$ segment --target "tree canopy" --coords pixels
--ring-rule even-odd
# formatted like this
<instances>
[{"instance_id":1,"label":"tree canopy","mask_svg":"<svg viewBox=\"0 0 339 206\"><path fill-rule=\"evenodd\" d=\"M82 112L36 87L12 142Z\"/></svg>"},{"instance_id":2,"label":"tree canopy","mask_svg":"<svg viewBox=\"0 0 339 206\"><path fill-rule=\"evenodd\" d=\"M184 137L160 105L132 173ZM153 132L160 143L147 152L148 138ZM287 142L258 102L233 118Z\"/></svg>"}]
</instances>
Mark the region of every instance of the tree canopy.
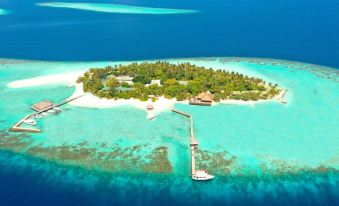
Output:
<instances>
[{"instance_id":1,"label":"tree canopy","mask_svg":"<svg viewBox=\"0 0 339 206\"><path fill-rule=\"evenodd\" d=\"M225 99L230 99L255 100L271 98L279 93L278 85L268 84L261 79L247 76L236 72L230 72L223 70L214 70L210 68L200 67L189 63L173 64L167 62L159 61L154 63L134 63L127 65L108 66L104 68L91 68L81 77L77 81L78 83L82 82L84 91L92 93L97 96L107 98L125 98L123 99L136 98L142 100L147 100L149 95L164 96L167 98L176 98L179 100L184 100L195 96L199 93L209 91L214 94L214 101L219 101ZM160 80L161 85L155 84L151 84L153 80ZM119 78L127 76L131 78L132 82Z\"/></svg>"}]
</instances>

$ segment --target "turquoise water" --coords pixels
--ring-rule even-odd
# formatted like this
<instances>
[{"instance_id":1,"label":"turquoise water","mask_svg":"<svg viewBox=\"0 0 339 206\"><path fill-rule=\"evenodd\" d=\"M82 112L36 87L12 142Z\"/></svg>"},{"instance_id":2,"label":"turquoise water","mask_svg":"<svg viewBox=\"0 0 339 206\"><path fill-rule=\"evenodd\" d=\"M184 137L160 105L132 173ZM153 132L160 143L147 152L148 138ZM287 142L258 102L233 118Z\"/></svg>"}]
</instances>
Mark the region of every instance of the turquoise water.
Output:
<instances>
[{"instance_id":1,"label":"turquoise water","mask_svg":"<svg viewBox=\"0 0 339 206\"><path fill-rule=\"evenodd\" d=\"M143 7L124 5L113 4L93 3L77 3L55 2L47 2L45 3L39 3L37 4L38 6L49 7L64 8L75 9L93 11L97 12L116 13L138 14L175 14L194 13L198 11L193 10L177 9L157 8L147 7Z\"/></svg>"},{"instance_id":2,"label":"turquoise water","mask_svg":"<svg viewBox=\"0 0 339 206\"><path fill-rule=\"evenodd\" d=\"M27 136L17 140L17 134L9 134L5 131L18 120L30 112L29 106L39 100L49 99L59 103L74 93L74 88L61 84L16 89L5 87L9 82L22 79L65 72L86 70L90 67L117 63L111 62L76 62L72 63L54 62L36 62L9 60L1 60L0 69L0 129L4 137L1 141L1 167L20 172L29 170L33 180L38 172L44 177L39 182L50 189L72 187L77 195L85 191L95 199L110 202L112 194L118 195L117 201L128 202L125 195L132 194L136 196L136 202L149 203L157 197L159 202L176 203L176 197L181 196L180 203L214 204L222 202L245 204L250 200L258 204L262 203L281 204L285 199L294 203L332 204L337 201L338 194L339 144L338 137L339 95L338 70L300 63L265 59L223 58L202 58L200 59L173 59L169 62L189 62L208 67L225 69L259 77L288 89L286 106L275 101L248 105L219 105L211 107L201 107L176 104L177 108L194 115L196 137L199 142L199 149L209 155L211 162L200 160L201 166L217 176L213 181L203 184L192 182L189 176L189 150L188 146L189 126L187 119L171 112L163 112L155 121L148 121L144 111L128 106L105 109L82 108L68 105L62 107L63 111L58 115L45 118L39 121L38 126L44 132ZM155 149L162 146L169 148L167 157L173 170L164 174L156 172L145 173L141 168L150 161ZM83 157L69 155L68 151L79 152ZM105 165L107 162L119 166ZM112 160L107 156L115 154ZM140 149L131 149L136 146ZM10 145L9 140L14 140ZM98 190L102 192L99 196Z\"/></svg>"},{"instance_id":3,"label":"turquoise water","mask_svg":"<svg viewBox=\"0 0 339 206\"><path fill-rule=\"evenodd\" d=\"M3 9L0 8L0 15L5 15L9 13L7 10Z\"/></svg>"}]
</instances>

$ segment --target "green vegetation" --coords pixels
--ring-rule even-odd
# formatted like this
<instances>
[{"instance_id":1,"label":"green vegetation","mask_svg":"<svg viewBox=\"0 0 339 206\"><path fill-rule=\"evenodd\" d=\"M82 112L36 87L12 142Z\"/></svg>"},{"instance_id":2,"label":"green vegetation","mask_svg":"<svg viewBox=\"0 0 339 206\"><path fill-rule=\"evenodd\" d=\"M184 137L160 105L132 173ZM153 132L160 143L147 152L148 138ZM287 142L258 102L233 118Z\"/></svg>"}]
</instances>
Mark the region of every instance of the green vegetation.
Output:
<instances>
[{"instance_id":1,"label":"green vegetation","mask_svg":"<svg viewBox=\"0 0 339 206\"><path fill-rule=\"evenodd\" d=\"M188 63L174 64L159 61L154 63L134 63L125 66L119 65L114 67L110 66L103 68L92 68L76 81L83 84L83 88L85 92L90 92L97 96L102 98L115 99L119 98L124 99L135 98L144 101L148 100L149 95L154 95L153 99L158 96L164 96L167 98L175 98L180 101L196 96L199 93L208 91L214 94L214 101L219 101L224 99L255 100L271 98L279 93L278 85L266 84L262 79L250 77L234 72L229 72L222 70L214 70L210 68L199 67ZM155 80L159 80L161 84L156 84Z\"/></svg>"}]
</instances>

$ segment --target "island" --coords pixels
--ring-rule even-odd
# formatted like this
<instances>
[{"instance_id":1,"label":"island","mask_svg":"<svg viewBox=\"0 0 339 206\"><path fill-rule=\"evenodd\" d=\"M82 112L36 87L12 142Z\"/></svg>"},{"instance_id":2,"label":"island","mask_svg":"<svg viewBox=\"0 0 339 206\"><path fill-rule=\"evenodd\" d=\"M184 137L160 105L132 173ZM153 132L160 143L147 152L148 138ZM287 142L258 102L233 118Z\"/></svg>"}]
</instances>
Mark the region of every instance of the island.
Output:
<instances>
[{"instance_id":1,"label":"island","mask_svg":"<svg viewBox=\"0 0 339 206\"><path fill-rule=\"evenodd\" d=\"M128 65L122 65L108 66L104 68L92 68L87 71L77 79L77 83L82 83L84 92L89 92L98 97L110 99L138 99L142 101L146 101L150 99L154 102L160 97L164 97L167 99L175 99L179 101L189 100L189 104L202 105L211 105L212 101L217 102L225 100L233 100L254 101L271 99L280 94L281 90L277 84L267 83L263 80L259 78L251 77L235 72L231 72L219 69L215 70L211 68L200 67L189 63L172 64L165 61L158 61L153 63L144 62L142 63L132 63Z\"/></svg>"}]
</instances>

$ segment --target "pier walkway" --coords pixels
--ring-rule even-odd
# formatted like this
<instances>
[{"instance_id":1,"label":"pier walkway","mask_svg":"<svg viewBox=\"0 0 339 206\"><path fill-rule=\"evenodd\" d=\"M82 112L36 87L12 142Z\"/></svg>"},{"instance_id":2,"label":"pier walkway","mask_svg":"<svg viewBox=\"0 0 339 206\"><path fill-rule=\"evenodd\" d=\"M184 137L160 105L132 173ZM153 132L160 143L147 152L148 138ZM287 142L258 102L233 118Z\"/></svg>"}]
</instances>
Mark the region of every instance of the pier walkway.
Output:
<instances>
[{"instance_id":1,"label":"pier walkway","mask_svg":"<svg viewBox=\"0 0 339 206\"><path fill-rule=\"evenodd\" d=\"M32 114L27 115L19 121L13 126L9 129L9 131L14 132L25 132L36 133L40 133L41 131L41 130L34 128L21 127L21 126L24 122L24 121L37 114L39 114L47 111L56 107L58 107L68 103L77 99L85 95L80 95L66 100L60 103L44 109L36 112Z\"/></svg>"},{"instance_id":2,"label":"pier walkway","mask_svg":"<svg viewBox=\"0 0 339 206\"><path fill-rule=\"evenodd\" d=\"M60 103L44 109L36 112L37 113L31 114L34 115L39 114L47 111L56 107L60 107L61 106L77 99L85 95L83 94L78 96L77 96L66 100Z\"/></svg>"},{"instance_id":3,"label":"pier walkway","mask_svg":"<svg viewBox=\"0 0 339 206\"><path fill-rule=\"evenodd\" d=\"M195 149L197 149L198 143L198 142L195 137L194 133L193 120L193 116L184 112L174 109L170 110L173 112L184 116L190 118L190 141L191 159L191 174L192 176L196 174L196 168L195 153Z\"/></svg>"},{"instance_id":4,"label":"pier walkway","mask_svg":"<svg viewBox=\"0 0 339 206\"><path fill-rule=\"evenodd\" d=\"M24 118L17 122L14 126L9 129L9 131L14 132L24 132L39 133L41 132L41 130L34 128L30 128L20 127L23 122L31 117L31 115L26 115Z\"/></svg>"},{"instance_id":5,"label":"pier walkway","mask_svg":"<svg viewBox=\"0 0 339 206\"><path fill-rule=\"evenodd\" d=\"M284 97L287 92L287 89L283 89L277 97L278 101L279 101L284 104L288 103L287 102L287 101Z\"/></svg>"}]
</instances>

